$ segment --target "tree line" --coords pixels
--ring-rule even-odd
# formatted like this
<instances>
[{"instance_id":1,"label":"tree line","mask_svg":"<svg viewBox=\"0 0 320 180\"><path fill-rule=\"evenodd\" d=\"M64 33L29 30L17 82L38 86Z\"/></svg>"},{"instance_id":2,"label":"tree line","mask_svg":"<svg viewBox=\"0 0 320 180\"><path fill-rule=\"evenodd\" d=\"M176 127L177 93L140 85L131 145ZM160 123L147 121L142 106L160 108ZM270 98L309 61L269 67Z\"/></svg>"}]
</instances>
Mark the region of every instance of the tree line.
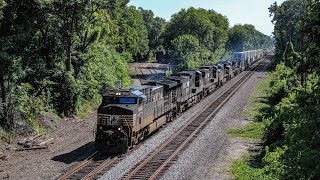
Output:
<instances>
[{"instance_id":1,"label":"tree line","mask_svg":"<svg viewBox=\"0 0 320 180\"><path fill-rule=\"evenodd\" d=\"M269 85L265 99L268 106L260 110L260 113L257 119L264 124L263 150L253 158L257 163L246 162L243 167L236 170L238 179L246 179L249 177L253 179L320 179L320 173L320 87L320 23L319 19L320 15L320 0L288 0L279 5L275 2L269 9L275 25L274 33L276 41L276 50L274 62L275 70L271 73Z\"/></svg>"},{"instance_id":2,"label":"tree line","mask_svg":"<svg viewBox=\"0 0 320 180\"><path fill-rule=\"evenodd\" d=\"M163 19L155 16L152 11L132 6L128 6L129 0L23 0L0 0L0 126L8 130L24 124L24 129L36 130L41 128L41 123L37 121L37 117L44 111L62 116L70 116L84 114L88 108L100 103L101 95L108 89L114 87L117 81L121 80L123 87L132 83L128 69L128 63L136 61L151 60L155 58L155 50L167 50L169 61L181 68L195 68L204 63L216 61L231 51L246 50L272 46L269 37L259 32L251 25L239 25L230 29L228 18L212 10L190 8L182 10L172 16L171 20L167 22Z\"/></svg>"}]
</instances>

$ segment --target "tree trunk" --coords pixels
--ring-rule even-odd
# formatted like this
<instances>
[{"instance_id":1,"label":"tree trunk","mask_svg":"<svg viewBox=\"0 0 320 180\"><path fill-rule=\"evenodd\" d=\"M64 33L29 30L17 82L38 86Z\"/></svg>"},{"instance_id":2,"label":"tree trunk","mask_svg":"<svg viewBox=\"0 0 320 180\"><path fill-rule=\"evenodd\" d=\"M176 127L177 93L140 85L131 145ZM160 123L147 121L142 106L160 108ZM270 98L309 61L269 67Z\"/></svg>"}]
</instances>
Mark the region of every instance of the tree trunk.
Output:
<instances>
[{"instance_id":1,"label":"tree trunk","mask_svg":"<svg viewBox=\"0 0 320 180\"><path fill-rule=\"evenodd\" d=\"M3 71L1 71L0 74L0 84L1 92L0 90L2 103L4 103L3 109L0 110L4 111L0 113L0 124L3 128L6 123L6 96L5 85Z\"/></svg>"},{"instance_id":2,"label":"tree trunk","mask_svg":"<svg viewBox=\"0 0 320 180\"><path fill-rule=\"evenodd\" d=\"M68 45L67 50L67 56L66 67L67 71L71 71L71 45Z\"/></svg>"},{"instance_id":3,"label":"tree trunk","mask_svg":"<svg viewBox=\"0 0 320 180\"><path fill-rule=\"evenodd\" d=\"M0 72L0 84L1 92L0 90L1 94L2 103L6 103L6 96L5 85L3 72Z\"/></svg>"}]
</instances>

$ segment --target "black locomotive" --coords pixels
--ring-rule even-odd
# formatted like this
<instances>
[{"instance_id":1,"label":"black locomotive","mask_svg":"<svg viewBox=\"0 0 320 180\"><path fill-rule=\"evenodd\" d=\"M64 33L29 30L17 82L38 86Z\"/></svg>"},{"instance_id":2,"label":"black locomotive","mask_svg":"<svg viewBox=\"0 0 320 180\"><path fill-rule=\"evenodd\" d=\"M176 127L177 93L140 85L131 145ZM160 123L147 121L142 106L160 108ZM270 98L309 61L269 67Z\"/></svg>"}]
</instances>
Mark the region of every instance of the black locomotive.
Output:
<instances>
[{"instance_id":1,"label":"black locomotive","mask_svg":"<svg viewBox=\"0 0 320 180\"><path fill-rule=\"evenodd\" d=\"M103 96L102 104L98 107L97 128L95 140L95 146L98 151L109 153L125 153L127 149L138 143L160 127L166 123L172 121L177 115L185 110L220 86L225 82L241 72L250 66L252 62L262 57L264 50L253 50L255 51L238 52L234 53L234 60L220 62L212 65L205 65L196 70L186 70L163 80L149 82L143 85L116 89L106 92Z\"/></svg>"}]
</instances>

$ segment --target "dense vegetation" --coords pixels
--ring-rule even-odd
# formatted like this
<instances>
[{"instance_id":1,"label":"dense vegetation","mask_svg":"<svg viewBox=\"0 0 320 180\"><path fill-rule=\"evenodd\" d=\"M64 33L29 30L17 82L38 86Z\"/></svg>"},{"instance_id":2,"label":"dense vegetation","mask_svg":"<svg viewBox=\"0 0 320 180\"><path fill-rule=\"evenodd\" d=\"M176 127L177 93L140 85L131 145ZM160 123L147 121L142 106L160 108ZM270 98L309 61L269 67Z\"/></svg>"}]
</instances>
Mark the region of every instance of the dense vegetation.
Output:
<instances>
[{"instance_id":1,"label":"dense vegetation","mask_svg":"<svg viewBox=\"0 0 320 180\"><path fill-rule=\"evenodd\" d=\"M272 43L269 37L259 32L251 25L236 25L229 30L229 21L226 17L212 10L190 8L186 10L182 10L178 13L173 15L171 20L168 24L163 34L164 42L164 47L169 50L169 55L173 64L177 65L178 70L185 68L193 69L203 64L216 62L232 52L271 47Z\"/></svg>"},{"instance_id":2,"label":"dense vegetation","mask_svg":"<svg viewBox=\"0 0 320 180\"><path fill-rule=\"evenodd\" d=\"M276 65L275 71L271 73L269 85L265 99L267 106L260 109L260 114L256 117L264 125L265 129L262 128L264 136L264 149L259 156L254 156L255 162L259 162L258 164L251 161L238 161L232 170L239 179L320 179L320 79L320 43L319 39L320 35L320 0L313 1L287 0L282 5L273 4L269 9L273 16L273 21L275 25L276 51L275 63Z\"/></svg>"},{"instance_id":3,"label":"dense vegetation","mask_svg":"<svg viewBox=\"0 0 320 180\"><path fill-rule=\"evenodd\" d=\"M173 16L169 22L154 16L152 11L127 5L130 0L102 0L92 1L70 0L26 0L22 1L0 0L0 128L0 138L4 130L9 131L20 129L24 131L41 131L42 124L36 119L44 112L61 116L85 115L87 110L99 103L101 96L107 89L115 86L117 81L121 80L123 86L131 85L131 81L128 69L128 62L155 59L155 51L164 49L169 52L167 57L179 68L195 68L204 63L216 61L229 51L236 50L230 45L234 43L244 45L238 49L253 49L270 46L271 41L264 35L255 30L253 26L245 25L254 37L232 38L242 36L241 32L237 33L238 29L229 29L228 19L212 10L208 10L191 8L182 10Z\"/></svg>"}]
</instances>

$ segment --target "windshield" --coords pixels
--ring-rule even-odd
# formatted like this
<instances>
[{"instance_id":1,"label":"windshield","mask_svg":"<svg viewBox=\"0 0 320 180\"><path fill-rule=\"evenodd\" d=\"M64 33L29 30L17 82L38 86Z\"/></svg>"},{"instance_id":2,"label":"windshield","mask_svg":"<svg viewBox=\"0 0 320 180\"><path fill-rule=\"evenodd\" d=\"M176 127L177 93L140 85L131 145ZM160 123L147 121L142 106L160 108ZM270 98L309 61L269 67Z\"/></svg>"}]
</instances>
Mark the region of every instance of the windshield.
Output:
<instances>
[{"instance_id":1,"label":"windshield","mask_svg":"<svg viewBox=\"0 0 320 180\"><path fill-rule=\"evenodd\" d=\"M135 97L117 97L111 96L113 97L103 97L103 100L102 105L115 104L137 104L137 98Z\"/></svg>"}]
</instances>

